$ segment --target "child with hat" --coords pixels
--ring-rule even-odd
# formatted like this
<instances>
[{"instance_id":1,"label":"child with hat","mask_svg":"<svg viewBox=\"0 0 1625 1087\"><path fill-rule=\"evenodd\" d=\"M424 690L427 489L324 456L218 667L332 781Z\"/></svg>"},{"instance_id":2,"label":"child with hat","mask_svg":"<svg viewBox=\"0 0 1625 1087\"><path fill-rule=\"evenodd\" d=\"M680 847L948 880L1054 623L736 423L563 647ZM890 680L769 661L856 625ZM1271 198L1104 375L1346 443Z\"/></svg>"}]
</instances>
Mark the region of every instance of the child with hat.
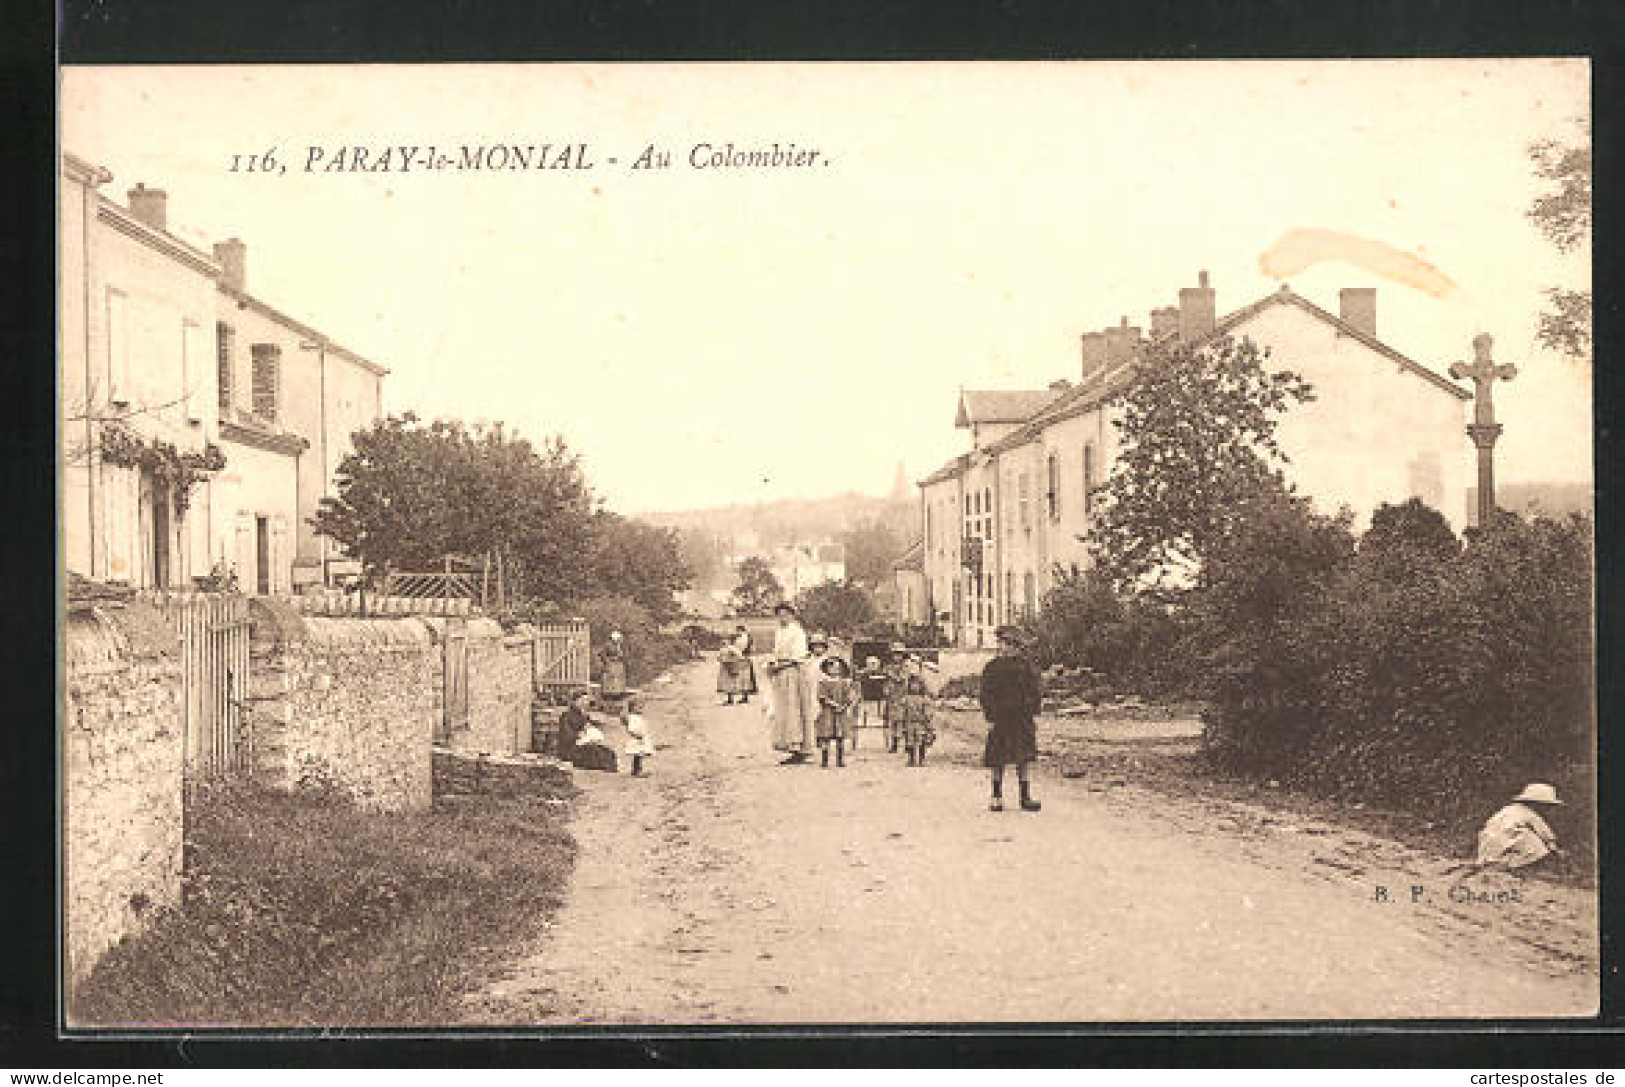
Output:
<instances>
[{"instance_id":1,"label":"child with hat","mask_svg":"<svg viewBox=\"0 0 1625 1087\"><path fill-rule=\"evenodd\" d=\"M850 733L850 714L858 699L857 687L850 677L850 669L845 660L835 656L824 658L821 666L823 675L818 684L819 713L816 724L816 738L821 751L821 763L826 769L829 764L829 745L834 744L837 767L844 767L844 744Z\"/></svg>"},{"instance_id":2,"label":"child with hat","mask_svg":"<svg viewBox=\"0 0 1625 1087\"><path fill-rule=\"evenodd\" d=\"M1036 668L1023 652L1024 641L1018 628L1007 625L996 630L1000 653L983 670L980 682L979 701L990 726L984 750L983 763L991 772L991 811L1003 811L1003 785L1005 766L1016 765L1022 810L1036 812L1042 805L1031 794L1029 766L1037 755L1035 718L1042 704L1042 680Z\"/></svg>"},{"instance_id":3,"label":"child with hat","mask_svg":"<svg viewBox=\"0 0 1625 1087\"><path fill-rule=\"evenodd\" d=\"M1556 836L1542 813L1562 805L1552 785L1532 782L1510 803L1490 817L1478 836L1476 863L1481 866L1498 865L1513 869L1528 867L1559 851Z\"/></svg>"}]
</instances>

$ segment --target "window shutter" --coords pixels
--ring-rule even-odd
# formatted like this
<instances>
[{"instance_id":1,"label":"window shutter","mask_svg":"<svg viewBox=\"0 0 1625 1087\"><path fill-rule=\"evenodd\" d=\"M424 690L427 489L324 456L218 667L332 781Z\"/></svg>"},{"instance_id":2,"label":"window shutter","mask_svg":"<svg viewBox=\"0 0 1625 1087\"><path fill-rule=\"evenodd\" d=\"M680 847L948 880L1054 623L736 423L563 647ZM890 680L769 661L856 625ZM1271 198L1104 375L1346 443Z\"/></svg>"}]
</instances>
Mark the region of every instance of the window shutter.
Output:
<instances>
[{"instance_id":1,"label":"window shutter","mask_svg":"<svg viewBox=\"0 0 1625 1087\"><path fill-rule=\"evenodd\" d=\"M109 289L107 296L108 396L109 403L123 405L130 403L128 361L129 350L128 333L128 299L121 291Z\"/></svg>"},{"instance_id":2,"label":"window shutter","mask_svg":"<svg viewBox=\"0 0 1625 1087\"><path fill-rule=\"evenodd\" d=\"M234 328L225 322L217 322L217 362L218 406L223 419L228 417L232 407L234 394L232 361L234 352Z\"/></svg>"},{"instance_id":3,"label":"window shutter","mask_svg":"<svg viewBox=\"0 0 1625 1087\"><path fill-rule=\"evenodd\" d=\"M252 410L255 415L269 422L275 422L277 418L280 371L280 348L272 344L255 344L252 348Z\"/></svg>"},{"instance_id":4,"label":"window shutter","mask_svg":"<svg viewBox=\"0 0 1625 1087\"><path fill-rule=\"evenodd\" d=\"M1093 505L1093 492L1095 484L1095 451L1092 443L1085 443L1083 454L1084 508L1086 514L1092 511Z\"/></svg>"}]
</instances>

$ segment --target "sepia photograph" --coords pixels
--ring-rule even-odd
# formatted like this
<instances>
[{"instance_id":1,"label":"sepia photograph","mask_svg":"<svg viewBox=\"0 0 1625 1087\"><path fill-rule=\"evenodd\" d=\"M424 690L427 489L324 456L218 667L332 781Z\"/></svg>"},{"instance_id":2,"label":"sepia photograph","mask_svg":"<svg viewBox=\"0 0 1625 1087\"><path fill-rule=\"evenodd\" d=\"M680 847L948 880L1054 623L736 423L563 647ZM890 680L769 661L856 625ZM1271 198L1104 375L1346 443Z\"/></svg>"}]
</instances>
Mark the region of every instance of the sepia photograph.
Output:
<instances>
[{"instance_id":1,"label":"sepia photograph","mask_svg":"<svg viewBox=\"0 0 1625 1087\"><path fill-rule=\"evenodd\" d=\"M1600 1013L1593 428L1591 74L1585 58L1504 59L90 65L61 67L57 190L60 980L67 1033L299 1028L585 1032L782 1026L1583 1021Z\"/></svg>"}]
</instances>

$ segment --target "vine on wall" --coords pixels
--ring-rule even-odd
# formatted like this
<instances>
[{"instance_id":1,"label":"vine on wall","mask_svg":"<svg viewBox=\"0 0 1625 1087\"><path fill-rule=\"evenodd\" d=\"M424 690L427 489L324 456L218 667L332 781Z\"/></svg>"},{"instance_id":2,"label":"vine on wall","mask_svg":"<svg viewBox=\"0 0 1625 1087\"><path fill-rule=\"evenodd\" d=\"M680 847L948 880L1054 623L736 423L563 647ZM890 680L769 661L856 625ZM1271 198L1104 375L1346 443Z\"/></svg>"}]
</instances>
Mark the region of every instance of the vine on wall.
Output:
<instances>
[{"instance_id":1,"label":"vine on wall","mask_svg":"<svg viewBox=\"0 0 1625 1087\"><path fill-rule=\"evenodd\" d=\"M183 516L189 506L191 491L210 475L226 467L226 456L217 445L207 442L201 452L182 452L173 445L158 439L144 441L120 423L110 423L103 428L100 445L103 462L122 467L142 469L151 473L156 481L170 492L177 514Z\"/></svg>"}]
</instances>

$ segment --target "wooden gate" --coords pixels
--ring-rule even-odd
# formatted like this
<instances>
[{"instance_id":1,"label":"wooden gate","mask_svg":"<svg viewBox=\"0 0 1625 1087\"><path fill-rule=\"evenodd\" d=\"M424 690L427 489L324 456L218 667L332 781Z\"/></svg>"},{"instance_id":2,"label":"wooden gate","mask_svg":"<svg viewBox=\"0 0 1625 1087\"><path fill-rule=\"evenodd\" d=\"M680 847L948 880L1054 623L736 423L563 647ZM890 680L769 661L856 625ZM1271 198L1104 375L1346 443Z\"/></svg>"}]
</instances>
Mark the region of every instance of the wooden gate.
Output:
<instances>
[{"instance_id":1,"label":"wooden gate","mask_svg":"<svg viewBox=\"0 0 1625 1087\"><path fill-rule=\"evenodd\" d=\"M538 626L533 643L532 670L533 688L537 693L577 688L586 689L590 683L591 647L590 629L585 621L576 620L564 623Z\"/></svg>"},{"instance_id":2,"label":"wooden gate","mask_svg":"<svg viewBox=\"0 0 1625 1087\"><path fill-rule=\"evenodd\" d=\"M445 743L454 732L469 727L469 704L467 654L468 647L466 626L463 622L447 620L443 654L443 711L436 741Z\"/></svg>"},{"instance_id":3,"label":"wooden gate","mask_svg":"<svg viewBox=\"0 0 1625 1087\"><path fill-rule=\"evenodd\" d=\"M249 737L243 719L250 669L250 632L249 599L240 595L153 592L139 594L158 609L178 633L181 645L184 746L187 777L195 778L247 773L251 770Z\"/></svg>"}]
</instances>

